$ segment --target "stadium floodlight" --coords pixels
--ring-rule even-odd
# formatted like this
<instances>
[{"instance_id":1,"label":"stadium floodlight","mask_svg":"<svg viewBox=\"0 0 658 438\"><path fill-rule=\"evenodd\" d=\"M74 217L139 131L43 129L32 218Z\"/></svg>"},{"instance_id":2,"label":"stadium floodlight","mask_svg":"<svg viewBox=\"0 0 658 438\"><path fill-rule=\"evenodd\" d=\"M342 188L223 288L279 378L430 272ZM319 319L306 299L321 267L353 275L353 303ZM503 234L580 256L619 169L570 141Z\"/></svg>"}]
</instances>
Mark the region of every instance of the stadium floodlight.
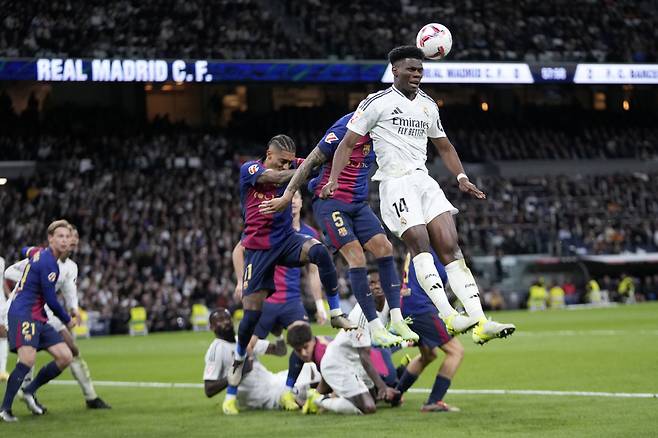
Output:
<instances>
[{"instance_id":1,"label":"stadium floodlight","mask_svg":"<svg viewBox=\"0 0 658 438\"><path fill-rule=\"evenodd\" d=\"M0 185L5 185L7 182L8 181L7 178L1 177L0 178Z\"/></svg>"}]
</instances>

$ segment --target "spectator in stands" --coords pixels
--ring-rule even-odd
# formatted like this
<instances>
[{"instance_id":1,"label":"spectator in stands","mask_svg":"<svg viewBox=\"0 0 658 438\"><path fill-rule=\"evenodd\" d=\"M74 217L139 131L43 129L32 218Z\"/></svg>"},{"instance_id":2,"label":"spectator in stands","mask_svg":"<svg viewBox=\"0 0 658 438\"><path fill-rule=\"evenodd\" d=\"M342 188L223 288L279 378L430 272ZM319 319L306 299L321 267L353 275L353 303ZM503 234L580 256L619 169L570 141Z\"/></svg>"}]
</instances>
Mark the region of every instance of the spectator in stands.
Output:
<instances>
[{"instance_id":1,"label":"spectator in stands","mask_svg":"<svg viewBox=\"0 0 658 438\"><path fill-rule=\"evenodd\" d=\"M267 59L286 58L383 59L390 47L413 40L417 31L433 16L441 16L441 21L453 31L454 44L450 57L456 60L611 62L656 62L658 49L657 13L653 3L624 0L606 3L604 7L589 0L576 0L557 4L527 0L499 0L494 7L486 2L444 1L439 5L429 0L383 2L374 0L324 2L315 0L307 1L259 2L255 0L222 0L210 2L199 0L158 0L101 2L93 0L85 7L73 7L70 3L36 0L8 9L0 26L0 57L29 57L42 56L65 57Z\"/></svg>"}]
</instances>

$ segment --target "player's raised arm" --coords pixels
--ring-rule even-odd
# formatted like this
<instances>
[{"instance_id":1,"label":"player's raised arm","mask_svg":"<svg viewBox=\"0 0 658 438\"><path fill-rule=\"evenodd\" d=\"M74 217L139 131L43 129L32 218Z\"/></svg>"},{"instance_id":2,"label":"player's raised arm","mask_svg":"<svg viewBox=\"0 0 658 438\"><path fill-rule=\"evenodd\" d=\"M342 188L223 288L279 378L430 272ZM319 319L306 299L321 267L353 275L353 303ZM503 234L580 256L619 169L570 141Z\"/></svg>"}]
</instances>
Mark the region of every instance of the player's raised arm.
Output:
<instances>
[{"instance_id":1,"label":"player's raised arm","mask_svg":"<svg viewBox=\"0 0 658 438\"><path fill-rule=\"evenodd\" d=\"M296 170L285 191L283 196L288 199L288 203L291 202L294 195L301 186L306 183L311 172L317 167L327 161L327 157L317 145Z\"/></svg>"},{"instance_id":2,"label":"player's raised arm","mask_svg":"<svg viewBox=\"0 0 658 438\"><path fill-rule=\"evenodd\" d=\"M486 194L479 189L469 180L468 176L464 173L464 169L460 159L454 147L447 137L441 137L437 138L430 138L430 139L436 148L448 170L454 174L457 178L460 190L469 194L478 199L486 199Z\"/></svg>"},{"instance_id":3,"label":"player's raised arm","mask_svg":"<svg viewBox=\"0 0 658 438\"><path fill-rule=\"evenodd\" d=\"M325 199L332 196L338 187L338 177L349 162L349 159L357 142L362 136L349 129L348 128L337 148L333 158L331 171L329 180L322 189L320 196L320 198Z\"/></svg>"},{"instance_id":4,"label":"player's raised arm","mask_svg":"<svg viewBox=\"0 0 658 438\"><path fill-rule=\"evenodd\" d=\"M295 173L295 169L277 170L269 169L265 169L263 173L259 175L256 181L260 184L267 184L269 183L279 185L284 184L291 180L291 179Z\"/></svg>"},{"instance_id":5,"label":"player's raised arm","mask_svg":"<svg viewBox=\"0 0 658 438\"><path fill-rule=\"evenodd\" d=\"M307 157L299 166L296 170L293 170L294 174L291 179L283 195L273 199L262 202L259 206L259 210L265 214L270 214L283 211L289 205L292 200L294 195L301 186L306 183L313 169L327 161L327 156L316 146Z\"/></svg>"}]
</instances>

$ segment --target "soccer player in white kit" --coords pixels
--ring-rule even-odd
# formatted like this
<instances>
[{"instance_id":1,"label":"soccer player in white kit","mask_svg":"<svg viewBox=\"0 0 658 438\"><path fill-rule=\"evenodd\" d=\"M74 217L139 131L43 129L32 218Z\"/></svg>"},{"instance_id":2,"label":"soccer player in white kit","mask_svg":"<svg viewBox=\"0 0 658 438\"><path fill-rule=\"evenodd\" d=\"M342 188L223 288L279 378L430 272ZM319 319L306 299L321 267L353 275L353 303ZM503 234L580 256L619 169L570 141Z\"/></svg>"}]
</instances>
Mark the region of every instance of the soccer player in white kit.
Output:
<instances>
[{"instance_id":1,"label":"soccer player in white kit","mask_svg":"<svg viewBox=\"0 0 658 438\"><path fill-rule=\"evenodd\" d=\"M325 382L333 392L333 396L314 397L313 402L320 408L338 413L349 414L371 414L376 412L376 400L382 400L391 401L400 395L399 391L386 385L372 362L370 354L371 340L368 322L358 303L349 314L349 320L359 325L356 330L349 331L341 330L334 340L329 344L321 362L322 382L317 391L325 392L322 388ZM372 291L379 319L385 324L388 319L388 308L382 288L377 288Z\"/></svg>"},{"instance_id":2,"label":"soccer player in white kit","mask_svg":"<svg viewBox=\"0 0 658 438\"><path fill-rule=\"evenodd\" d=\"M8 305L7 297L5 294L5 285L4 278L5 262L4 258L0 257L0 381L7 381L9 375L6 368L7 363L8 351L7 330L4 322L8 309L7 303Z\"/></svg>"},{"instance_id":3,"label":"soccer player in white kit","mask_svg":"<svg viewBox=\"0 0 658 438\"><path fill-rule=\"evenodd\" d=\"M46 306L46 313L48 317L48 323L60 334L71 351L73 356L73 360L70 366L72 374L81 387L86 404L89 409L110 409L109 405L96 394L87 363L81 356L73 337L66 326L54 315L50 308ZM78 266L69 256L77 250L79 242L79 233L75 227L71 227L71 237L70 250L66 257L57 261L60 272L56 285L56 290L62 294L66 308L74 319L78 313L78 301L77 288ZM27 250L29 257L10 266L5 272L5 276L8 280L18 283L33 252L38 251L39 247L33 247ZM31 373L24 381L23 387L27 386L31 380ZM3 318L7 317L5 311Z\"/></svg>"},{"instance_id":4,"label":"soccer player in white kit","mask_svg":"<svg viewBox=\"0 0 658 438\"><path fill-rule=\"evenodd\" d=\"M516 329L513 324L501 324L487 320L482 309L478 287L459 247L456 227L452 216L459 211L448 201L438 183L429 175L426 167L428 138L436 147L446 167L456 176L460 190L482 200L487 196L471 182L465 173L457 152L447 137L441 124L438 108L434 100L419 88L423 74L423 52L414 46L401 46L388 53L395 83L389 88L370 95L361 102L347 126L348 130L335 152L331 174L321 193L321 197L331 197L338 187L338 177L348 163L351 153L359 138L369 133L373 140L378 169L372 180L380 181L380 208L382 219L391 232L403 240L411 253L420 285L436 306L449 329L454 332L463 332L473 327L473 341L481 344L496 337L506 337ZM458 314L448 301L431 253L432 247L445 266L451 287L465 308L468 318Z\"/></svg>"},{"instance_id":5,"label":"soccer player in white kit","mask_svg":"<svg viewBox=\"0 0 658 438\"><path fill-rule=\"evenodd\" d=\"M242 406L254 409L281 409L280 400L281 396L286 390L287 369L275 374L266 369L258 360L257 356L269 353L277 347L264 340L258 340L253 351L255 358L246 361L243 373L244 376L239 385L238 402ZM230 313L225 308L219 308L210 313L209 320L210 327L216 337L209 347L205 356L204 383L204 391L207 397L212 397L224 390L228 385L227 375L233 363L236 336ZM308 364L303 371L303 375L295 386L295 391L298 395L305 396L307 387L310 383L319 381L319 374L314 364ZM302 397L296 401L301 407L304 402Z\"/></svg>"}]
</instances>

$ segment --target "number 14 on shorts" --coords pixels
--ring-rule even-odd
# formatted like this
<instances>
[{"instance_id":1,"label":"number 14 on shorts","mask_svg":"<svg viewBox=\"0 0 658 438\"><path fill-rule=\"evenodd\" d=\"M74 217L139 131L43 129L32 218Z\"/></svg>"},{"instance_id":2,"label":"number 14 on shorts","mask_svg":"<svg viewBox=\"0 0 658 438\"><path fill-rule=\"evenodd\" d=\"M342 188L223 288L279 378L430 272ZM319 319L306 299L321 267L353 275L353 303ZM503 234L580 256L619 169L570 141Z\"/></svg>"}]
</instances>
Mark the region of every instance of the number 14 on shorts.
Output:
<instances>
[{"instance_id":1,"label":"number 14 on shorts","mask_svg":"<svg viewBox=\"0 0 658 438\"><path fill-rule=\"evenodd\" d=\"M406 202L404 198L400 198L399 202L395 202L392 204L395 210L398 217L399 219L402 213L403 212L408 212L409 210L407 206Z\"/></svg>"}]
</instances>

